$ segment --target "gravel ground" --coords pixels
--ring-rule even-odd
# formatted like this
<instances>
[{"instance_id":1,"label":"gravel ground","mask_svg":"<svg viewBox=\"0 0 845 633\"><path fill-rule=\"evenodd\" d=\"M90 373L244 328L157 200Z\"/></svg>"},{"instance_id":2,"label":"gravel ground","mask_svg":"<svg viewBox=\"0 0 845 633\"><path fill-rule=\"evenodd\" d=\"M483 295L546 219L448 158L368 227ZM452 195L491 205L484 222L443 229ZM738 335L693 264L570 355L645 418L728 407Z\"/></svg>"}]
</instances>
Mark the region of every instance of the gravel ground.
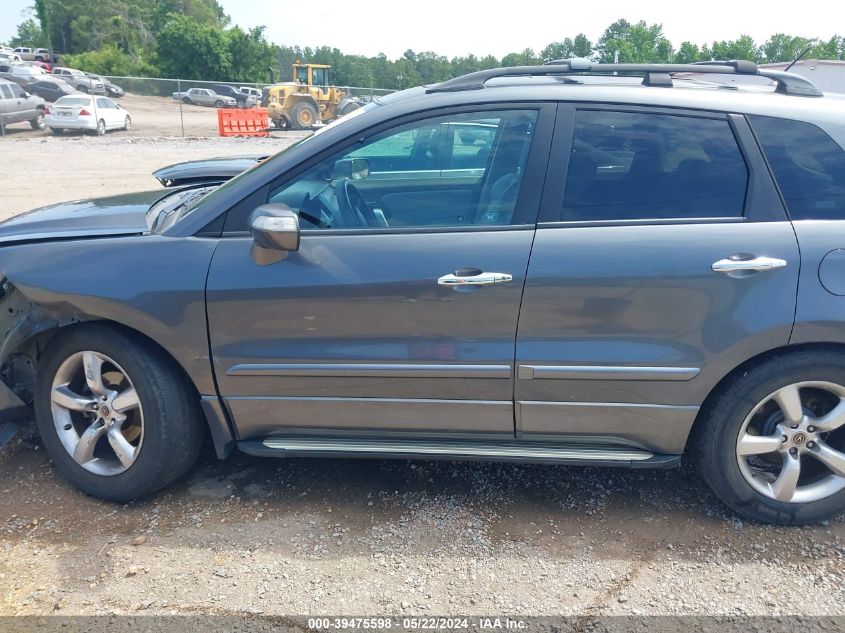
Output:
<instances>
[{"instance_id":1,"label":"gravel ground","mask_svg":"<svg viewBox=\"0 0 845 633\"><path fill-rule=\"evenodd\" d=\"M207 455L185 480L147 501L123 506L104 503L79 494L61 480L35 440L17 440L0 453L0 615L153 614L506 614L593 617L605 615L840 615L845 613L845 520L804 528L777 528L747 523L727 512L689 470L643 471L439 462L256 459L237 454L222 463ZM157 166L192 158L273 151L297 138L290 134L267 140L92 137L0 140L0 147L20 165L44 165L43 174L28 168L24 176L7 169L2 194L4 215L64 199L156 187L148 173Z\"/></svg>"}]
</instances>

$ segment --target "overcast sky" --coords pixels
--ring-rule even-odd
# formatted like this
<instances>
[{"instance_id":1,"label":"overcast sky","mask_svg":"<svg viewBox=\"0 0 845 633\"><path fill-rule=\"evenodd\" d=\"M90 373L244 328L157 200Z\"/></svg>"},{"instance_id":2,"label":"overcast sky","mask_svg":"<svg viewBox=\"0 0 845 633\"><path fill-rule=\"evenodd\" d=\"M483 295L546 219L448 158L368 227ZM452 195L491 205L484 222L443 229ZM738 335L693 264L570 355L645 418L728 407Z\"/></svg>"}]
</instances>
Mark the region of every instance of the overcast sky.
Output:
<instances>
[{"instance_id":1,"label":"overcast sky","mask_svg":"<svg viewBox=\"0 0 845 633\"><path fill-rule=\"evenodd\" d=\"M372 55L383 52L393 59L409 48L417 52L431 50L449 56L473 53L480 56L491 53L498 57L530 47L538 51L551 42L583 31L594 43L608 25L618 18L662 23L667 37L677 46L686 39L700 44L750 34L759 44L775 32L827 39L835 34L845 35L845 0L818 0L811 2L772 0L765 2L745 0L646 0L560 1L552 3L505 0L425 0L412 2L392 0L326 0L306 3L283 0L220 0L233 23L246 27L266 25L268 38L275 43L306 46L331 45L349 53ZM10 38L31 0L0 0L0 43Z\"/></svg>"}]
</instances>

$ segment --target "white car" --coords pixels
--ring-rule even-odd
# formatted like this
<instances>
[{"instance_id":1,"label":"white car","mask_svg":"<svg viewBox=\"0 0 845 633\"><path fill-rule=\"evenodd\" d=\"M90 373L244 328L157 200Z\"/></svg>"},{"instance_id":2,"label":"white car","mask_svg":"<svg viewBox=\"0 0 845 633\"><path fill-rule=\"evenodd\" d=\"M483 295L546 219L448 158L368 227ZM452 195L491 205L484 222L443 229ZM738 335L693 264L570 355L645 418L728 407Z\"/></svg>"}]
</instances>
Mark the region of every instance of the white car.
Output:
<instances>
[{"instance_id":1,"label":"white car","mask_svg":"<svg viewBox=\"0 0 845 633\"><path fill-rule=\"evenodd\" d=\"M102 136L107 130L118 129L129 130L131 126L131 118L129 113L119 105L107 97L93 97L86 95L63 96L49 107L46 113L45 122L54 134L59 135L65 130L91 130Z\"/></svg>"}]
</instances>

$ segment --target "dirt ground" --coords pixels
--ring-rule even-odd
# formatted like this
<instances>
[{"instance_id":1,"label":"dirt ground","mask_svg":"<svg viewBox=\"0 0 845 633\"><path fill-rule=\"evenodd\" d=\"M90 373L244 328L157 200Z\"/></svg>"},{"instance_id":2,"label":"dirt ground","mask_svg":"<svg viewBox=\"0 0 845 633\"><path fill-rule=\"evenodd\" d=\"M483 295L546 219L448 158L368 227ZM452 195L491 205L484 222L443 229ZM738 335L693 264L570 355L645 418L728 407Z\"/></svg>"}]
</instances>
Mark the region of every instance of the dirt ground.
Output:
<instances>
[{"instance_id":1,"label":"dirt ground","mask_svg":"<svg viewBox=\"0 0 845 633\"><path fill-rule=\"evenodd\" d=\"M273 614L565 615L588 619L603 615L839 615L845 613L845 520L804 528L776 528L748 523L726 511L687 468L662 472L440 462L257 459L236 454L222 463L207 455L185 480L145 502L115 506L79 494L60 478L36 441L18 439L0 453L0 615L153 614ZM0 198L5 217L49 202L158 186L148 173L158 166L191 158L268 152L285 146L295 134L269 139L172 139L132 136L54 138L25 132L0 141L6 167Z\"/></svg>"}]
</instances>

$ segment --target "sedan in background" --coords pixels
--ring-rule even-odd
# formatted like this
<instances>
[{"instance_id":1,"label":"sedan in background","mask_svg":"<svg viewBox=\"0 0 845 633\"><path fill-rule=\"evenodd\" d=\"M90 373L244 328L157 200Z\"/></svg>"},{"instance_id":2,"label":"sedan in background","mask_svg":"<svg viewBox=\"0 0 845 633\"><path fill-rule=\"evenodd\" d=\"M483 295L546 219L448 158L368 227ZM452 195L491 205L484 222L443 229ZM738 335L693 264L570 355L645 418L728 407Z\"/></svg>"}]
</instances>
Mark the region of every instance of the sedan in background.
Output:
<instances>
[{"instance_id":1,"label":"sedan in background","mask_svg":"<svg viewBox=\"0 0 845 633\"><path fill-rule=\"evenodd\" d=\"M45 72L52 73L52 66L50 63L41 61L26 61L25 64L43 69Z\"/></svg>"},{"instance_id":2,"label":"sedan in background","mask_svg":"<svg viewBox=\"0 0 845 633\"><path fill-rule=\"evenodd\" d=\"M97 135L104 135L107 130L122 129L128 131L131 127L131 117L127 111L107 97L93 97L85 95L62 97L48 108L45 120L47 125L55 135L59 135L68 130L95 131Z\"/></svg>"},{"instance_id":3,"label":"sedan in background","mask_svg":"<svg viewBox=\"0 0 845 633\"><path fill-rule=\"evenodd\" d=\"M28 91L50 102L54 102L63 97L82 94L67 83L50 78L46 78L42 80L33 82L28 87Z\"/></svg>"},{"instance_id":4,"label":"sedan in background","mask_svg":"<svg viewBox=\"0 0 845 633\"><path fill-rule=\"evenodd\" d=\"M119 98L125 96L125 92L123 88L111 82L105 77L86 72L85 74L94 81L98 81L102 83L105 89L107 96L111 98Z\"/></svg>"}]
</instances>

